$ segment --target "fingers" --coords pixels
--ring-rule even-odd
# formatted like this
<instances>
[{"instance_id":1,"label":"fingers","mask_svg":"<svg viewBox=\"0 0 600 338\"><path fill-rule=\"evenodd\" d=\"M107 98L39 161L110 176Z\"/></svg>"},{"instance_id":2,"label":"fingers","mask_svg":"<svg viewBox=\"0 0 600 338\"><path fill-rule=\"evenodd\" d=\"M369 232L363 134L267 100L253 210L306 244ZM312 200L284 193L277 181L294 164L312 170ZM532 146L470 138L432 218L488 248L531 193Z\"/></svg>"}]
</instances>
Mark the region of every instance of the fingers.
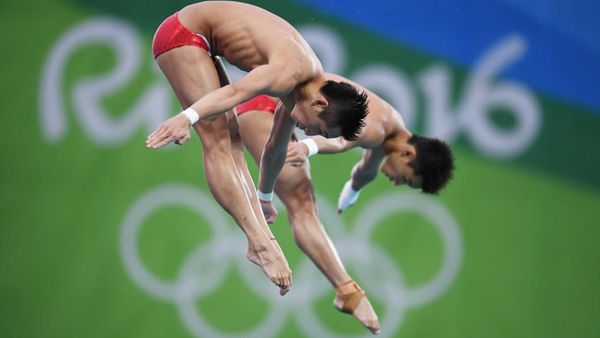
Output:
<instances>
[{"instance_id":1,"label":"fingers","mask_svg":"<svg viewBox=\"0 0 600 338\"><path fill-rule=\"evenodd\" d=\"M149 146L150 143L155 140L156 136L164 132L163 126L161 126L158 128L149 135L148 136L146 141L146 145Z\"/></svg>"},{"instance_id":2,"label":"fingers","mask_svg":"<svg viewBox=\"0 0 600 338\"><path fill-rule=\"evenodd\" d=\"M185 133L182 137L177 137L170 129L166 128L160 130L160 127L158 131L153 133L154 135L153 137L149 137L146 142L146 146L153 149L160 148L172 142L176 144L181 145L189 140L190 136L189 132Z\"/></svg>"},{"instance_id":3,"label":"fingers","mask_svg":"<svg viewBox=\"0 0 600 338\"><path fill-rule=\"evenodd\" d=\"M188 133L183 136L175 141L175 144L179 145L183 145L186 142L191 138L189 133Z\"/></svg>"},{"instance_id":4,"label":"fingers","mask_svg":"<svg viewBox=\"0 0 600 338\"><path fill-rule=\"evenodd\" d=\"M164 134L159 134L155 139L148 144L148 147L154 149L160 148L174 141L176 139L169 133L162 133Z\"/></svg>"},{"instance_id":5,"label":"fingers","mask_svg":"<svg viewBox=\"0 0 600 338\"><path fill-rule=\"evenodd\" d=\"M148 136L146 142L146 146L153 149L162 147L173 141L177 141L178 144L182 144L189 139L189 121L185 116L177 115L164 122L162 125Z\"/></svg>"},{"instance_id":6,"label":"fingers","mask_svg":"<svg viewBox=\"0 0 600 338\"><path fill-rule=\"evenodd\" d=\"M147 147L152 148L157 148L157 145L164 141L165 139L169 139L172 135L172 131L168 128L164 126L162 126L154 132L148 138L146 142Z\"/></svg>"},{"instance_id":7,"label":"fingers","mask_svg":"<svg viewBox=\"0 0 600 338\"><path fill-rule=\"evenodd\" d=\"M160 126L147 137L147 142L153 139L158 134L163 131L164 126L162 125Z\"/></svg>"},{"instance_id":8,"label":"fingers","mask_svg":"<svg viewBox=\"0 0 600 338\"><path fill-rule=\"evenodd\" d=\"M302 164L306 159L304 155L294 150L289 150L286 159L285 163L289 163L291 165L295 167L298 167L302 165Z\"/></svg>"}]
</instances>

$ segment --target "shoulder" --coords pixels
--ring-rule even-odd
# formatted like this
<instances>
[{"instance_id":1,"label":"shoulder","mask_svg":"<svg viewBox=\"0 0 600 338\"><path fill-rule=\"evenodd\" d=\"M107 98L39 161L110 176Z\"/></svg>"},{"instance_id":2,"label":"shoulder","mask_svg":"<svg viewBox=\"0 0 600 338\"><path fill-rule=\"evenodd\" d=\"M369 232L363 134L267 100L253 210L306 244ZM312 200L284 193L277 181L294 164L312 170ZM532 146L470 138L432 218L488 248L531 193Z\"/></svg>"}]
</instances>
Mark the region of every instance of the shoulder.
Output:
<instances>
[{"instance_id":1,"label":"shoulder","mask_svg":"<svg viewBox=\"0 0 600 338\"><path fill-rule=\"evenodd\" d=\"M356 146L366 149L372 149L380 146L385 140L386 135L384 128L382 124L372 120L368 120L366 125L362 129L358 139L354 141Z\"/></svg>"},{"instance_id":2,"label":"shoulder","mask_svg":"<svg viewBox=\"0 0 600 338\"><path fill-rule=\"evenodd\" d=\"M298 64L298 62L292 60L288 63L275 63L270 66L271 79L272 79L270 88L274 95L281 96L289 93L297 86L305 81L305 76Z\"/></svg>"}]
</instances>

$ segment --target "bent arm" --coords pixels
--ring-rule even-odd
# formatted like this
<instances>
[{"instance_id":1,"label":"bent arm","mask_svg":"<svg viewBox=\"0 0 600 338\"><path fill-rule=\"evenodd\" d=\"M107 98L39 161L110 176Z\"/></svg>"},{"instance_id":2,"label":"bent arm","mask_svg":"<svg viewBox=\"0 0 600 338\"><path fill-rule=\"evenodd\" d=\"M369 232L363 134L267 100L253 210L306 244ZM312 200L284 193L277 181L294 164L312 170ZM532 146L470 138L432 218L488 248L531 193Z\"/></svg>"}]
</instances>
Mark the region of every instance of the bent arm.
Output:
<instances>
[{"instance_id":1,"label":"bent arm","mask_svg":"<svg viewBox=\"0 0 600 338\"><path fill-rule=\"evenodd\" d=\"M285 104L281 103L277 106L275 113L273 126L268 140L264 148L260 164L259 186L259 190L265 193L269 193L273 191L276 180L280 173L285 162L288 144L296 124L290 115L291 106L289 110Z\"/></svg>"},{"instance_id":2,"label":"bent arm","mask_svg":"<svg viewBox=\"0 0 600 338\"><path fill-rule=\"evenodd\" d=\"M385 157L384 151L379 148L375 148L373 149L369 149L365 151L362 158L354 167L352 171L352 188L356 191L360 190L366 185L375 179L377 175L381 163Z\"/></svg>"},{"instance_id":3,"label":"bent arm","mask_svg":"<svg viewBox=\"0 0 600 338\"><path fill-rule=\"evenodd\" d=\"M311 138L315 143L317 145L319 154L333 154L337 153L344 152L357 146L358 146L357 142L353 141L346 141L343 137L339 137L334 139L328 139L324 137L320 136L315 136Z\"/></svg>"}]
</instances>

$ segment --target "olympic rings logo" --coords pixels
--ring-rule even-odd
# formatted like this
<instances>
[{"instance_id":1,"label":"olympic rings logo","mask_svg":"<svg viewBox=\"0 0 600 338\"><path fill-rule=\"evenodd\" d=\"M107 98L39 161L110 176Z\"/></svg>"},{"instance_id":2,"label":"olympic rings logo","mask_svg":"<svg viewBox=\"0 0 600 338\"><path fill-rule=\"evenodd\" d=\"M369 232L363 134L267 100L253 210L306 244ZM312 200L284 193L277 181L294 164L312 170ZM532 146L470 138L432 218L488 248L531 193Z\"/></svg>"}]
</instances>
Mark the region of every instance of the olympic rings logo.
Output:
<instances>
[{"instance_id":1,"label":"olympic rings logo","mask_svg":"<svg viewBox=\"0 0 600 338\"><path fill-rule=\"evenodd\" d=\"M244 252L239 252L231 248L245 248L246 244L238 229L232 230L225 215L211 197L194 188L177 184L171 184L158 187L146 193L133 204L124 219L120 235L120 250L127 271L136 284L152 296L175 304L186 327L195 337L239 337L258 338L275 337L282 331L288 315L294 315L303 333L310 337L342 337L323 325L313 312L312 303L332 289L307 257L294 271L294 283L292 291L284 297L278 296L260 270L246 260ZM449 211L438 201L422 195L395 192L385 194L369 202L358 217L352 231L346 230L341 220L335 213L335 208L321 198L319 204L319 214L333 240L345 265L355 267L355 273L371 297L385 306L385 312L380 319L383 337L390 337L400 328L406 309L426 305L442 295L449 287L458 273L462 259L462 240L456 221ZM170 283L158 278L143 265L137 250L138 236L146 218L159 209L170 206L184 206L194 211L207 222L213 233L212 239L192 252L181 266L175 281ZM394 213L404 211L417 212L430 221L439 233L443 246L444 258L440 269L432 279L417 287L407 287L396 263L381 249L369 241L370 234L382 220ZM217 288L225 277L230 264L236 264L244 281L252 291L270 303L270 310L259 324L247 332L237 335L219 331L205 320L195 305L196 301L208 295ZM366 332L361 336L370 337L370 333Z\"/></svg>"}]
</instances>

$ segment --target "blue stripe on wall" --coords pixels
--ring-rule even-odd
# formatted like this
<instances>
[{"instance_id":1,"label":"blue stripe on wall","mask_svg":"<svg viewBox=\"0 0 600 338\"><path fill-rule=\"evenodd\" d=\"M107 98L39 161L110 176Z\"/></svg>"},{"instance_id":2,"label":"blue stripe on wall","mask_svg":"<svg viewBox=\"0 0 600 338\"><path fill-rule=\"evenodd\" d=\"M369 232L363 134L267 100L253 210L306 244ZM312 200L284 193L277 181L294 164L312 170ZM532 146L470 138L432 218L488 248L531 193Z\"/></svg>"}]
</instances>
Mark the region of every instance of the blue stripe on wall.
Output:
<instances>
[{"instance_id":1,"label":"blue stripe on wall","mask_svg":"<svg viewBox=\"0 0 600 338\"><path fill-rule=\"evenodd\" d=\"M593 109L600 117L600 37L600 1L590 0L578 0L576 5L560 3L556 0L535 1L524 5L515 0L480 1L475 0L435 1L419 1L415 0L397 1L392 0L352 1L328 0L295 0L302 4L317 8L325 14L332 15L402 43L412 45L449 60L469 67L486 51L503 37L515 33L523 35L528 43L528 50L525 56L507 70L504 75L521 81L541 92Z\"/></svg>"}]
</instances>

